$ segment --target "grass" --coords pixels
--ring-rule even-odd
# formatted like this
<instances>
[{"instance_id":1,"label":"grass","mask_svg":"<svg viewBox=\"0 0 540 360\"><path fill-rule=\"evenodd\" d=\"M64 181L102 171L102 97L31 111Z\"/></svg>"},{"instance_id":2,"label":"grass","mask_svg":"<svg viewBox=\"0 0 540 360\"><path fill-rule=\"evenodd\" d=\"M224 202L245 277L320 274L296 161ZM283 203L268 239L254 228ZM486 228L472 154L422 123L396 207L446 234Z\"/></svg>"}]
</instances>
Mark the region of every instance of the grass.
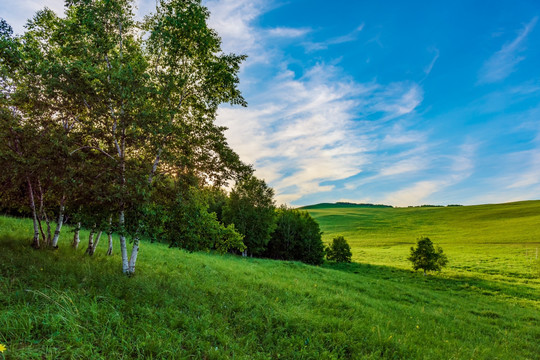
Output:
<instances>
[{"instance_id":1,"label":"grass","mask_svg":"<svg viewBox=\"0 0 540 360\"><path fill-rule=\"evenodd\" d=\"M436 244L441 246L448 255L450 261L449 268L445 271L453 275L474 276L515 280L534 279L538 277L537 252L540 258L540 201L528 201L505 204L453 207L380 208L342 207L336 206L308 209L310 213L319 223L323 231L323 240L328 242L337 235L343 235L352 247L353 261L409 269L411 264L406 260L410 250L420 236L427 236Z\"/></svg>"},{"instance_id":2,"label":"grass","mask_svg":"<svg viewBox=\"0 0 540 360\"><path fill-rule=\"evenodd\" d=\"M513 216L504 217L509 205L480 208L459 208L461 214L452 213L456 208L439 209L450 213L424 213L427 209L350 209L342 216L339 209L313 214L320 220L326 239L340 232L352 242L356 264L327 264L317 267L296 263L186 252L159 244L143 243L136 276L129 278L121 275L119 255L105 257L106 241L100 245L94 257L85 256L83 243L77 252L69 248L69 231L62 234L59 250L33 250L28 246L31 235L31 221L0 217L0 344L7 346L3 356L7 359L320 359L531 359L540 354L540 282L522 258L515 264L505 261L513 258L505 253L514 248L525 259L524 249L534 249L539 216L530 202L516 205ZM430 236L448 252L452 267L438 275L425 277L412 271L402 258L418 233ZM489 223L501 231L497 218L511 227L521 223L522 228L509 229L502 234L513 234L511 245L496 232L473 241L463 238ZM452 224L465 214L476 216L469 229L464 226L451 235ZM483 249L479 256L492 262L482 265L474 257L474 249ZM385 231L374 224L386 224Z\"/></svg>"}]
</instances>

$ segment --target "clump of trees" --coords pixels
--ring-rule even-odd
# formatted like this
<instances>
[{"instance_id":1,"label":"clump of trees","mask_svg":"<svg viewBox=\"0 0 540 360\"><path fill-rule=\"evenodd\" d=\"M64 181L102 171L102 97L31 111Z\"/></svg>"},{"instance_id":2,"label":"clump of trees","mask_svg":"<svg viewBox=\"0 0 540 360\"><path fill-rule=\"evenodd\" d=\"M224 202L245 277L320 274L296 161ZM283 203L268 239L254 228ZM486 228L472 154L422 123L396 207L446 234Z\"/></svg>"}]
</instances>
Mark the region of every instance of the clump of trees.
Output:
<instances>
[{"instance_id":1,"label":"clump of trees","mask_svg":"<svg viewBox=\"0 0 540 360\"><path fill-rule=\"evenodd\" d=\"M338 236L333 239L331 244L325 249L326 253L326 256L329 261L342 262L348 263L351 262L352 254L350 246L346 240L343 236Z\"/></svg>"},{"instance_id":2,"label":"clump of trees","mask_svg":"<svg viewBox=\"0 0 540 360\"><path fill-rule=\"evenodd\" d=\"M123 273L134 274L141 236L155 227L146 225L147 214L162 210L170 203L155 201L163 198L156 183L167 183L175 191L181 188L186 176L190 176L198 188L210 183L219 185L245 177L252 172L227 145L223 128L214 124L217 109L220 104L246 105L237 86L239 66L246 56L222 53L218 34L207 26L208 10L197 0L163 0L156 2L156 9L141 22L135 21L132 0L71 0L66 2L65 18L48 9L41 10L28 22L27 30L22 36L15 36L11 28L3 19L0 23L0 158L8 167L0 175L3 191L9 201L18 201L17 207L25 207L33 219L34 233L32 244L35 248L55 246L66 214L79 226L92 230L87 253L92 254L100 234L113 226L119 234ZM232 227L210 228L221 236L217 242L236 243L239 238L229 236L234 232ZM53 219L59 224L53 236L50 226ZM182 192L178 191L171 197L177 201ZM192 209L183 209L193 215L197 212ZM133 244L128 252L128 237ZM76 233L74 246L80 241Z\"/></svg>"},{"instance_id":3,"label":"clump of trees","mask_svg":"<svg viewBox=\"0 0 540 360\"><path fill-rule=\"evenodd\" d=\"M427 237L422 237L417 240L417 247L411 247L411 252L408 260L412 262L413 268L415 270L422 269L425 277L427 271L439 271L448 264L448 259L445 253L444 255L442 248L438 246L436 248L432 241Z\"/></svg>"},{"instance_id":4,"label":"clump of trees","mask_svg":"<svg viewBox=\"0 0 540 360\"><path fill-rule=\"evenodd\" d=\"M324 246L322 241L320 228L317 222L305 211L289 208L282 206L276 210L276 227L272 234L266 250L263 256L275 259L286 260L294 260L315 265L319 265L323 263L324 259Z\"/></svg>"},{"instance_id":5,"label":"clump of trees","mask_svg":"<svg viewBox=\"0 0 540 360\"><path fill-rule=\"evenodd\" d=\"M207 250L303 261L313 264L322 263L323 249L318 226L307 213L283 208L276 211L272 189L254 176L252 167L243 163L228 145L224 134L225 128L215 124L218 106L224 103L247 106L238 88L238 73L245 56L222 53L220 37L207 24L209 13L199 0L158 0L154 11L141 22L134 20L134 0L68 0L63 18L48 9L38 11L28 23L24 35L15 35L5 20L0 20L0 160L4 166L0 176L0 208L29 215L33 218L32 247L56 249L63 224L67 222L74 227L73 248L80 247L80 229L90 230L85 253L93 255L103 234L107 234L109 255L113 253L112 232L119 234L122 272L134 274L142 237L192 251ZM232 184L232 190L228 195L222 187Z\"/></svg>"}]
</instances>

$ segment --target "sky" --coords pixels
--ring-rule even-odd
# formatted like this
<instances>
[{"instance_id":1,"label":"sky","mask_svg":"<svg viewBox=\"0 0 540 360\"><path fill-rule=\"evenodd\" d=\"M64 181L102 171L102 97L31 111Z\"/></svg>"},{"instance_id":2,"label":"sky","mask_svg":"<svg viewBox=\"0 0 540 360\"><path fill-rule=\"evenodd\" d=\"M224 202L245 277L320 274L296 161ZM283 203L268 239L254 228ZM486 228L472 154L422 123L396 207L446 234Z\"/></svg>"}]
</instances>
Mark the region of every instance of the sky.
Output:
<instances>
[{"instance_id":1,"label":"sky","mask_svg":"<svg viewBox=\"0 0 540 360\"><path fill-rule=\"evenodd\" d=\"M503 1L467 0L438 1L250 0L202 0L211 12L209 23L220 35L224 52L249 55L240 72L240 88L248 104L247 108L224 105L220 107L217 122L229 128L226 133L229 143L245 162L253 164L257 175L275 189L277 202L293 206L342 201L400 206L496 203L540 198L540 0ZM17 33L22 33L24 22L45 5L62 14L63 0L3 0L0 4L0 16L6 19ZM156 1L138 0L139 15L151 12Z\"/></svg>"}]
</instances>

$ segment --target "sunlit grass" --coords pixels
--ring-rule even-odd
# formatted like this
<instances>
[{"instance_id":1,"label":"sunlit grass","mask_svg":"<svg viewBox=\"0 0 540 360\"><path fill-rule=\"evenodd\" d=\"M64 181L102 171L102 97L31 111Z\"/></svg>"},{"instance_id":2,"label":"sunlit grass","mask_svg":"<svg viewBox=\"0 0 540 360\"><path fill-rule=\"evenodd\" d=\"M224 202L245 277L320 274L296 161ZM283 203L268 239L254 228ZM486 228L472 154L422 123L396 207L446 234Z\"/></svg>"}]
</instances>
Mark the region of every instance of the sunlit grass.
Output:
<instances>
[{"instance_id":1,"label":"sunlit grass","mask_svg":"<svg viewBox=\"0 0 540 360\"><path fill-rule=\"evenodd\" d=\"M189 253L160 244L142 243L136 277L122 276L119 255L105 257L106 243L103 239L94 257L85 256L84 232L79 250L75 253L69 246L72 235L67 227L61 239L59 251L30 249L31 221L0 217L0 344L6 345L5 357L11 359L125 359L129 358L154 359L279 359L533 359L540 353L540 283L525 259L512 263L514 257L530 258L535 241L523 241L514 245L490 246L484 241L470 241L452 236L420 231L442 245L452 262L450 268L438 275L425 277L412 271L403 256L414 242L417 233L404 231L390 238L368 223L354 225L371 227L371 241L364 232L353 238L354 230L343 234L352 241L356 263L315 267L293 262L284 262L200 253ZM327 223L322 224L326 239L332 236ZM412 209L406 217L414 225L416 213ZM349 221L336 221L341 233ZM524 233L537 231L531 220ZM379 213L380 221L393 222ZM518 233L509 229L506 234ZM439 225L442 234L446 228Z\"/></svg>"}]
</instances>

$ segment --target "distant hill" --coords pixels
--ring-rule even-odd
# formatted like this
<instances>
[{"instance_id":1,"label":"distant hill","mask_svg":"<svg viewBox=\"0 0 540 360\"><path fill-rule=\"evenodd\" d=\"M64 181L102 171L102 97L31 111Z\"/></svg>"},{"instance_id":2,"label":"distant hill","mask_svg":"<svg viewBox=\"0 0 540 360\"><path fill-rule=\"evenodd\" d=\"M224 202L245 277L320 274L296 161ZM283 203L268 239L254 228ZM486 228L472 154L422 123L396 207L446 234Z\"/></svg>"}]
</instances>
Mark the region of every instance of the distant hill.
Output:
<instances>
[{"instance_id":1,"label":"distant hill","mask_svg":"<svg viewBox=\"0 0 540 360\"><path fill-rule=\"evenodd\" d=\"M334 203L321 203L312 205L304 206L300 208L305 210L314 209L338 208L391 208L394 206L388 205L378 204L362 203L340 202Z\"/></svg>"}]
</instances>

